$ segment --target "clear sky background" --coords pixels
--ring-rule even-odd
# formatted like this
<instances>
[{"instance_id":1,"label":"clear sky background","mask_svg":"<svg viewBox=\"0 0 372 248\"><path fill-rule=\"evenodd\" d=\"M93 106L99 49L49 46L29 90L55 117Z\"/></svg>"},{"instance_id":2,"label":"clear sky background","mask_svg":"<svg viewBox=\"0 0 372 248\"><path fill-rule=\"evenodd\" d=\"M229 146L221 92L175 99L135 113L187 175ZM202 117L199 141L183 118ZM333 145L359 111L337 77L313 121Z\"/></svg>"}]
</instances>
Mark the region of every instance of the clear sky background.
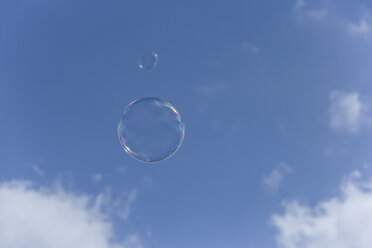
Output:
<instances>
[{"instance_id":1,"label":"clear sky background","mask_svg":"<svg viewBox=\"0 0 372 248\"><path fill-rule=\"evenodd\" d=\"M372 248L372 195L371 191L372 155L372 1L320 0L201 1L139 0L84 1L66 0L0 0L0 247L15 248L58 248L62 247L97 248L269 248ZM121 112L129 102L145 96L159 97L172 103L180 113L186 125L185 139L179 151L168 160L155 164L142 163L128 156L120 146L116 129ZM145 51L153 51L159 54L158 66L150 71L140 71L137 58Z\"/></svg>"}]
</instances>

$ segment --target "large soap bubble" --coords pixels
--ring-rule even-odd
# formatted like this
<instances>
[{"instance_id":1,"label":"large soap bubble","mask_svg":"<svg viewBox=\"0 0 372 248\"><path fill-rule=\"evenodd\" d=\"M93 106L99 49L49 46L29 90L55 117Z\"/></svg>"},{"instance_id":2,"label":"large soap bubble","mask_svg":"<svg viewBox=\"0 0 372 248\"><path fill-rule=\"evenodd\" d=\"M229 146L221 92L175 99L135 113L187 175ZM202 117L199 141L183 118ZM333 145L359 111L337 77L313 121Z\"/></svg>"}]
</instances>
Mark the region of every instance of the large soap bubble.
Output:
<instances>
[{"instance_id":1,"label":"large soap bubble","mask_svg":"<svg viewBox=\"0 0 372 248\"><path fill-rule=\"evenodd\" d=\"M167 159L175 153L181 145L184 137L185 126L178 111L169 103L159 98L143 98L131 102L124 110L121 116L118 126L118 134L120 142L125 151L131 156L139 160L147 162L157 162Z\"/></svg>"},{"instance_id":2,"label":"large soap bubble","mask_svg":"<svg viewBox=\"0 0 372 248\"><path fill-rule=\"evenodd\" d=\"M142 54L139 59L139 65L140 69L145 70L150 70L156 66L158 61L158 56L156 53L152 52L146 52Z\"/></svg>"}]
</instances>

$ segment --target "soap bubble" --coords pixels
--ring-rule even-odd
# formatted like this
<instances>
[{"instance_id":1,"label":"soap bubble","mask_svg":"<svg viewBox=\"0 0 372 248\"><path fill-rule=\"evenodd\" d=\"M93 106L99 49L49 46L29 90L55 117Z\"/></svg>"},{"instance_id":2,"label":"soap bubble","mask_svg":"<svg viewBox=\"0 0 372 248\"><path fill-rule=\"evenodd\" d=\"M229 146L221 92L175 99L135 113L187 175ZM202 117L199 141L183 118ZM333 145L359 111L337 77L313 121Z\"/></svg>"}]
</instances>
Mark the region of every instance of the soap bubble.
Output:
<instances>
[{"instance_id":1,"label":"soap bubble","mask_svg":"<svg viewBox=\"0 0 372 248\"><path fill-rule=\"evenodd\" d=\"M139 65L140 69L145 70L150 70L155 67L158 61L158 56L156 53L152 52L146 52L142 54L139 59Z\"/></svg>"},{"instance_id":2,"label":"soap bubble","mask_svg":"<svg viewBox=\"0 0 372 248\"><path fill-rule=\"evenodd\" d=\"M120 142L125 151L131 156L139 160L146 162L157 162L167 159L175 153L181 145L184 137L185 126L178 111L169 103L159 98L142 98L131 102L124 110L121 116L118 126L118 134Z\"/></svg>"}]
</instances>

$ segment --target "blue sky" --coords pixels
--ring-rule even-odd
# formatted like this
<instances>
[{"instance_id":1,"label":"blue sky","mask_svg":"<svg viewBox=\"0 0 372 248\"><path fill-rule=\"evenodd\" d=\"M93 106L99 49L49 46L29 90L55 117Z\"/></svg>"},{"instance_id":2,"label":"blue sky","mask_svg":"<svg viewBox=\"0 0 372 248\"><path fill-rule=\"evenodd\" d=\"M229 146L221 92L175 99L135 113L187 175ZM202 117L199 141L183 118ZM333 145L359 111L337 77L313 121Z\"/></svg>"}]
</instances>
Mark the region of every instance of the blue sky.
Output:
<instances>
[{"instance_id":1,"label":"blue sky","mask_svg":"<svg viewBox=\"0 0 372 248\"><path fill-rule=\"evenodd\" d=\"M127 248L207 247L262 248L276 247L291 248L303 247L372 248L372 239L366 229L372 228L372 215L368 210L372 205L371 181L372 159L370 151L372 132L372 2L337 0L233 1L90 1L2 0L0 6L0 231L0 247L54 247ZM129 102L145 96L159 97L172 103L179 110L186 127L184 144L172 158L157 164L146 164L129 157L120 146L116 131L121 112ZM157 67L150 71L140 71L137 58L145 51L156 51L160 57ZM76 230L84 230L77 239L69 233L80 233ZM45 219L37 228L29 224ZM57 231L63 239L53 238ZM36 231L31 236L28 227ZM9 235L1 235L5 229Z\"/></svg>"}]
</instances>

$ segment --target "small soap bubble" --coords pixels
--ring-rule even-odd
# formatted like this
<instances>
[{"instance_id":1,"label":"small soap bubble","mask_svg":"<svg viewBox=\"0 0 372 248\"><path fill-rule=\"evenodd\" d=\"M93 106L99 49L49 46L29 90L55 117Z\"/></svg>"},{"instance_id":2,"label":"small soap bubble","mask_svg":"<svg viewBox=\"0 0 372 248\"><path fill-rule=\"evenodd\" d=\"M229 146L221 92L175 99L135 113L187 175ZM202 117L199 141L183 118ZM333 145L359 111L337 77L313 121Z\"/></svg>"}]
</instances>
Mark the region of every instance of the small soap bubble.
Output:
<instances>
[{"instance_id":1,"label":"small soap bubble","mask_svg":"<svg viewBox=\"0 0 372 248\"><path fill-rule=\"evenodd\" d=\"M125 151L131 156L141 161L148 162L158 162L166 159L173 155L179 148L183 142L185 129L184 123L179 113L170 103L158 98L142 98L131 102L124 110L121 116L118 126L118 134L120 142Z\"/></svg>"},{"instance_id":2,"label":"small soap bubble","mask_svg":"<svg viewBox=\"0 0 372 248\"><path fill-rule=\"evenodd\" d=\"M146 52L142 54L139 59L139 65L140 69L145 70L150 70L156 66L158 62L159 57L157 56L159 55L153 52Z\"/></svg>"}]
</instances>

